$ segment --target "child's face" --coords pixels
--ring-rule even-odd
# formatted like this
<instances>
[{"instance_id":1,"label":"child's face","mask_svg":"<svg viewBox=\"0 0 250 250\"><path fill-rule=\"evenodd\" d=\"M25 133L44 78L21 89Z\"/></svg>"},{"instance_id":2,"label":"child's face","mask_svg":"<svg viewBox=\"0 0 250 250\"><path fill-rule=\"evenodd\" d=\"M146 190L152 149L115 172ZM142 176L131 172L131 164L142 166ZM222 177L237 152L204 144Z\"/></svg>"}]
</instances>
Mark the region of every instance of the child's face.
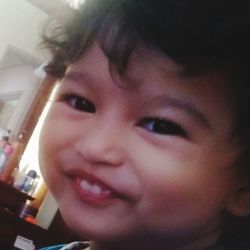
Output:
<instances>
[{"instance_id":1,"label":"child's face","mask_svg":"<svg viewBox=\"0 0 250 250\"><path fill-rule=\"evenodd\" d=\"M233 108L230 103L231 94L225 85L225 79L218 74L189 78L181 75L181 67L150 49L139 49L133 54L125 77L119 77L114 70L111 77L109 62L96 44L77 62L68 67L65 77L61 84L58 95L51 109L41 135L41 154L40 159L45 180L57 200L66 222L76 231L87 238L107 241L113 238L147 235L151 237L163 235L170 238L180 240L188 237L195 238L201 237L217 229L223 212L231 206L236 181L232 165L239 154L229 139L233 121Z\"/></svg>"}]
</instances>

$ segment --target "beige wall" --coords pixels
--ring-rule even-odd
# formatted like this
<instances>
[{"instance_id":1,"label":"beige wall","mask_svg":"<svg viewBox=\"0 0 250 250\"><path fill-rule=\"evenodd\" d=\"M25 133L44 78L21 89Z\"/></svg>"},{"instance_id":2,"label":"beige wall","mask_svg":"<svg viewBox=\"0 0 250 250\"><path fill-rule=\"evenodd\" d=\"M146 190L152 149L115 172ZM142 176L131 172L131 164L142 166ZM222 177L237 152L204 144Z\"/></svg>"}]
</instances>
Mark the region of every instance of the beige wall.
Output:
<instances>
[{"instance_id":1,"label":"beige wall","mask_svg":"<svg viewBox=\"0 0 250 250\"><path fill-rule=\"evenodd\" d=\"M1 18L0 27L0 59L1 59L8 45L9 44L26 52L32 56L41 58L46 57L38 48L38 44L40 43L40 37L41 31L46 19L49 18L47 14L36 7L29 2L25 0L0 0L0 14Z\"/></svg>"},{"instance_id":2,"label":"beige wall","mask_svg":"<svg viewBox=\"0 0 250 250\"><path fill-rule=\"evenodd\" d=\"M48 15L30 2L25 0L0 0L0 15L1 19L0 24L0 97L13 92L21 92L22 94L21 99L18 104L18 108L16 108L8 124L8 128L14 130L17 125L18 127L17 120L21 121L22 113L25 110L21 107L28 106L28 102L32 101L32 96L35 91L35 87L38 80L34 73L34 69L29 65L19 63L22 58L18 56L16 66L10 53L8 53L9 49L12 48L16 49L28 57L28 56L39 59L42 62L48 60L48 57L45 52L39 49L41 31L48 18ZM57 208L49 195L45 200L47 201L39 213L38 221L43 227L47 228L55 213ZM49 0L52 2L55 0Z\"/></svg>"},{"instance_id":3,"label":"beige wall","mask_svg":"<svg viewBox=\"0 0 250 250\"><path fill-rule=\"evenodd\" d=\"M10 92L23 91L22 100L21 99L22 106L28 106L27 102L31 100L30 97L34 91L34 83L37 79L33 74L33 69L30 69L29 65L22 65L7 67L5 63L3 68L1 62L8 61L9 57L6 53L10 47L19 50L32 57L37 58L41 61L48 61L48 56L45 52L39 49L40 37L43 27L47 20L49 15L60 21L64 20L66 15L72 12L63 4L61 0L0 0L0 14L1 18L0 27L0 99L2 94ZM37 217L38 226L39 225L47 229L57 209L56 203L49 193L46 197ZM13 117L18 118L23 113L17 108ZM15 127L15 122L10 121L9 128ZM31 74L26 74L29 70ZM37 163L32 162L32 166ZM28 154L28 150L24 153Z\"/></svg>"}]
</instances>

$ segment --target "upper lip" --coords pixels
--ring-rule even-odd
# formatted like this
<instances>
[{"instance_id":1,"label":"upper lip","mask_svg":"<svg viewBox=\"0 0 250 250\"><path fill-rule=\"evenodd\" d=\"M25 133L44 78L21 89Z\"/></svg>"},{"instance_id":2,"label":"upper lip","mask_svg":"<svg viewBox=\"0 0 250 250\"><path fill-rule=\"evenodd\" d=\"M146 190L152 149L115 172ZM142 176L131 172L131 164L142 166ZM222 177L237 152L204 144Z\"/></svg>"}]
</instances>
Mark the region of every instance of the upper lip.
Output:
<instances>
[{"instance_id":1,"label":"upper lip","mask_svg":"<svg viewBox=\"0 0 250 250\"><path fill-rule=\"evenodd\" d=\"M126 200L130 200L132 199L129 195L125 193L126 192L118 189L120 188L112 186L105 181L101 178L93 174L81 169L73 169L69 171L66 174L72 178L83 179L94 182L98 184L98 183L111 191L116 197Z\"/></svg>"}]
</instances>

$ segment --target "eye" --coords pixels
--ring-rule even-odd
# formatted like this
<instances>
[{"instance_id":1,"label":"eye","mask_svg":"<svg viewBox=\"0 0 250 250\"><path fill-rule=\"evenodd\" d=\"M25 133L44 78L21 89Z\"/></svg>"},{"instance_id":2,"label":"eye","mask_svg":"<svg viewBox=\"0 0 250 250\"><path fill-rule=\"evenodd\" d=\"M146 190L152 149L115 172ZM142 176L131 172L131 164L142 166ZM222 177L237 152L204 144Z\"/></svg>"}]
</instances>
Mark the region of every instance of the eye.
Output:
<instances>
[{"instance_id":1,"label":"eye","mask_svg":"<svg viewBox=\"0 0 250 250\"><path fill-rule=\"evenodd\" d=\"M96 111L96 109L94 105L88 100L82 97L75 95L69 95L64 98L64 99L68 105L74 109L78 110L79 111L91 113L95 113Z\"/></svg>"},{"instance_id":2,"label":"eye","mask_svg":"<svg viewBox=\"0 0 250 250\"><path fill-rule=\"evenodd\" d=\"M154 133L165 135L174 135L184 137L188 137L187 133L186 132L182 127L178 125L173 122L162 119L156 118L146 118L141 121L140 121L138 125L151 132Z\"/></svg>"}]
</instances>

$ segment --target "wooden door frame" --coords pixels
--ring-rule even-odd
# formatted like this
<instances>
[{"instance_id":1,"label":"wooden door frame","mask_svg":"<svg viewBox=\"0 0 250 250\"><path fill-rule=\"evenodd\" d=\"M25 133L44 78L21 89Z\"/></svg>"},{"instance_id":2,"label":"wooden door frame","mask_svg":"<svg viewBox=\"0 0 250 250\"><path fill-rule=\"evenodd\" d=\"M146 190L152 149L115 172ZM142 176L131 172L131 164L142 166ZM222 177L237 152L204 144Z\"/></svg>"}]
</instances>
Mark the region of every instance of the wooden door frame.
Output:
<instances>
[{"instance_id":1,"label":"wooden door frame","mask_svg":"<svg viewBox=\"0 0 250 250\"><path fill-rule=\"evenodd\" d=\"M53 90L58 79L57 78L50 75L47 75L40 85L35 96L30 108L26 113L26 116L19 129L17 132L18 136L18 140L24 144L24 148L26 147L31 136L36 126L40 116L43 111L46 104Z\"/></svg>"}]
</instances>

